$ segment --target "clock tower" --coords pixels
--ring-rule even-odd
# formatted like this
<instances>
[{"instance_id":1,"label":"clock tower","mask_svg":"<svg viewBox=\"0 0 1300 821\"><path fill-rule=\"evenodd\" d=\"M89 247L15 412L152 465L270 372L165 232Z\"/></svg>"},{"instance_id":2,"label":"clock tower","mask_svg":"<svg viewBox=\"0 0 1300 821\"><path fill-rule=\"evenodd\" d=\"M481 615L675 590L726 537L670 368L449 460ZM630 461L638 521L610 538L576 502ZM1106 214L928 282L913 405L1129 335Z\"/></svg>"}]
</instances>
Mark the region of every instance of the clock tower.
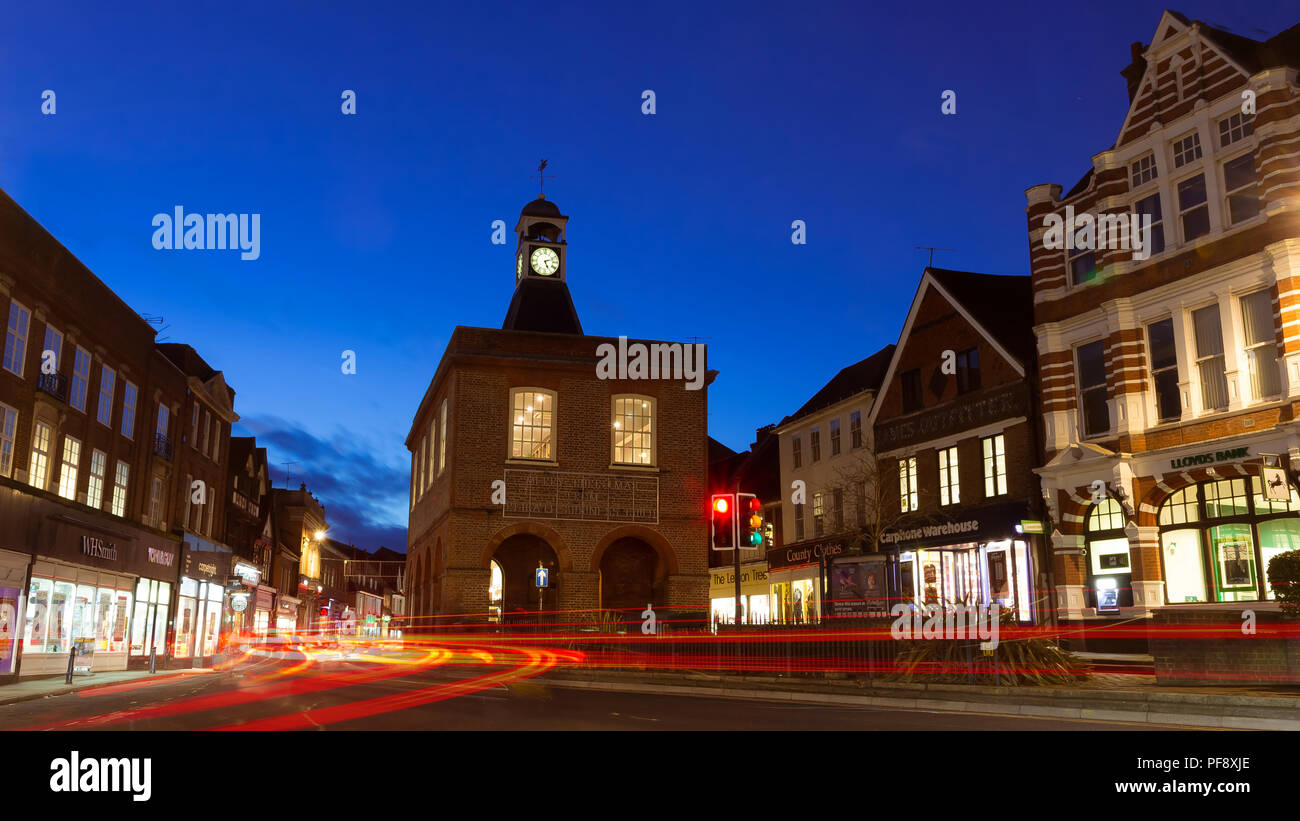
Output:
<instances>
[{"instance_id":1,"label":"clock tower","mask_svg":"<svg viewBox=\"0 0 1300 821\"><path fill-rule=\"evenodd\" d=\"M516 264L516 286L526 278L538 277L555 281L564 281L566 276L565 263L566 244L565 237L565 228L568 219L555 204L539 194L538 198L524 206L516 226L517 241Z\"/></svg>"},{"instance_id":2,"label":"clock tower","mask_svg":"<svg viewBox=\"0 0 1300 821\"><path fill-rule=\"evenodd\" d=\"M502 328L508 330L535 331L576 334L583 334L567 284L567 255L566 228L568 219L555 204L541 194L522 208L516 227L517 245L515 260L515 290Z\"/></svg>"}]
</instances>

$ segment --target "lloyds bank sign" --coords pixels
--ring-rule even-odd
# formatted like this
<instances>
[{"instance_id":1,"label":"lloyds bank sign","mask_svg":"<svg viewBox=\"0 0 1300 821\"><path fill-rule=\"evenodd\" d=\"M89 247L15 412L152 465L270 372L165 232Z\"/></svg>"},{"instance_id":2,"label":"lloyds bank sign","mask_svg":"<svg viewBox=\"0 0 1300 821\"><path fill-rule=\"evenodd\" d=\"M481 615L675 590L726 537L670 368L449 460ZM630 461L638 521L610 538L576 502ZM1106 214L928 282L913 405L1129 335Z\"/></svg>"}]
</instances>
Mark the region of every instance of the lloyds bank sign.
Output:
<instances>
[{"instance_id":1,"label":"lloyds bank sign","mask_svg":"<svg viewBox=\"0 0 1300 821\"><path fill-rule=\"evenodd\" d=\"M1171 459L1171 467L1176 469L1247 458L1249 451L1249 447L1239 447L1239 448L1210 452Z\"/></svg>"}]
</instances>

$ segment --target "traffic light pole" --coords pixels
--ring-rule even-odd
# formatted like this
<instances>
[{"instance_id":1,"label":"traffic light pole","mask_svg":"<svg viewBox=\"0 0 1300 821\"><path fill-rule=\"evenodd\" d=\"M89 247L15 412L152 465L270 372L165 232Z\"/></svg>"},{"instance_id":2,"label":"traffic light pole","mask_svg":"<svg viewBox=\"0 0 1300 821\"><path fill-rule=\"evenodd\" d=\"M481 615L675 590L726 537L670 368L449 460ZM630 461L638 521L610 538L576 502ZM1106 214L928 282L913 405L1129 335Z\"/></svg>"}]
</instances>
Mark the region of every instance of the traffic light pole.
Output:
<instances>
[{"instance_id":1,"label":"traffic light pole","mask_svg":"<svg viewBox=\"0 0 1300 821\"><path fill-rule=\"evenodd\" d=\"M739 540L737 535L733 549L734 569L734 577L735 615L734 622L737 626L741 623L742 617L741 584L740 555L739 551L740 549ZM737 516L740 515L738 510Z\"/></svg>"}]
</instances>

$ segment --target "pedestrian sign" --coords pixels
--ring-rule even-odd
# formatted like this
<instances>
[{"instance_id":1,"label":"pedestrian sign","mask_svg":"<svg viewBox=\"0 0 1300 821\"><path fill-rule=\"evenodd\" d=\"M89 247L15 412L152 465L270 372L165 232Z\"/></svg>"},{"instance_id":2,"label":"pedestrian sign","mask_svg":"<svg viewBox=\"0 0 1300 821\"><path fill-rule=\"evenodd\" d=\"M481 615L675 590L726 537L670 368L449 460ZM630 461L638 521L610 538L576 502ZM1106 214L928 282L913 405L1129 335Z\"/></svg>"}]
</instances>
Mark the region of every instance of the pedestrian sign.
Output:
<instances>
[{"instance_id":1,"label":"pedestrian sign","mask_svg":"<svg viewBox=\"0 0 1300 821\"><path fill-rule=\"evenodd\" d=\"M548 587L548 583L549 571L543 567L538 567L535 572L535 586L539 588L544 588Z\"/></svg>"}]
</instances>

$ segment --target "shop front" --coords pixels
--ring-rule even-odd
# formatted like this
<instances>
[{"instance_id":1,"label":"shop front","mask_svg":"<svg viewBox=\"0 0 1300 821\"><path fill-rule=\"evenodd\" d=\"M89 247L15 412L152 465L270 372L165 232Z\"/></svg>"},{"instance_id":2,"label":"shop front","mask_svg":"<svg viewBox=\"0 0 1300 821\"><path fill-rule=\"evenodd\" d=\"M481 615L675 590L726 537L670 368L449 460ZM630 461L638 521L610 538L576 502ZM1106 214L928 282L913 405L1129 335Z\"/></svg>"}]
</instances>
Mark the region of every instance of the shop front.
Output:
<instances>
[{"instance_id":1,"label":"shop front","mask_svg":"<svg viewBox=\"0 0 1300 821\"><path fill-rule=\"evenodd\" d=\"M364 637L379 637L381 623L383 602L382 597L365 592L357 591L357 635Z\"/></svg>"},{"instance_id":2,"label":"shop front","mask_svg":"<svg viewBox=\"0 0 1300 821\"><path fill-rule=\"evenodd\" d=\"M301 603L301 599L280 593L276 602L274 628L271 635L282 637L293 638L297 630L298 614Z\"/></svg>"},{"instance_id":3,"label":"shop front","mask_svg":"<svg viewBox=\"0 0 1300 821\"><path fill-rule=\"evenodd\" d=\"M1268 577L1268 561L1277 554L1300 548L1300 494L1297 490L1297 437L1282 426L1257 433L1131 455L1103 452L1081 460L1059 458L1043 470L1044 481L1061 501L1053 538L1059 583L1058 601L1062 620L1100 624L1152 617L1159 608L1211 608L1256 601L1268 610L1274 597ZM1088 493L1088 481L1098 475L1106 482L1095 482L1096 497Z\"/></svg>"},{"instance_id":4,"label":"shop front","mask_svg":"<svg viewBox=\"0 0 1300 821\"><path fill-rule=\"evenodd\" d=\"M769 590L769 609L773 623L792 625L821 623L823 614L822 607L830 564L835 558L845 554L846 546L842 541L818 540L770 549L767 554Z\"/></svg>"},{"instance_id":5,"label":"shop front","mask_svg":"<svg viewBox=\"0 0 1300 821\"><path fill-rule=\"evenodd\" d=\"M178 667L209 667L218 652L223 625L225 593L231 566L230 549L185 532L183 545L182 566L176 599L172 651L172 665Z\"/></svg>"},{"instance_id":6,"label":"shop front","mask_svg":"<svg viewBox=\"0 0 1300 821\"><path fill-rule=\"evenodd\" d=\"M227 597L229 604L229 633L233 636L243 637L249 635L253 630L255 618L255 600L256 592L261 580L261 570L246 560L235 558L232 561L232 575L228 584Z\"/></svg>"},{"instance_id":7,"label":"shop front","mask_svg":"<svg viewBox=\"0 0 1300 821\"><path fill-rule=\"evenodd\" d=\"M277 591L273 588L263 585L258 585L252 591L252 615L251 630L254 637L265 638L271 631L273 621L272 617L276 610L275 597Z\"/></svg>"},{"instance_id":8,"label":"shop front","mask_svg":"<svg viewBox=\"0 0 1300 821\"><path fill-rule=\"evenodd\" d=\"M26 544L11 543L31 550L30 557L6 550L0 559L0 674L15 670L21 676L61 675L66 671L70 652L77 646L93 672L127 670L133 633L148 617L135 613L140 581L174 578L178 545L171 538L89 511L77 511L41 497L14 493L4 494L0 514L8 533L22 533ZM31 563L20 588L16 585L23 561Z\"/></svg>"},{"instance_id":9,"label":"shop front","mask_svg":"<svg viewBox=\"0 0 1300 821\"><path fill-rule=\"evenodd\" d=\"M7 681L16 675L21 627L22 605L25 600L24 590L27 586L27 573L31 563L31 556L24 554L0 549L0 681Z\"/></svg>"},{"instance_id":10,"label":"shop front","mask_svg":"<svg viewBox=\"0 0 1300 821\"><path fill-rule=\"evenodd\" d=\"M770 622L772 617L769 605L770 587L766 560L741 565L740 571L741 591L741 624L765 624ZM710 578L711 620L715 630L719 624L735 624L735 570L731 567L711 568Z\"/></svg>"},{"instance_id":11,"label":"shop front","mask_svg":"<svg viewBox=\"0 0 1300 821\"><path fill-rule=\"evenodd\" d=\"M1028 505L1018 502L961 509L960 519L936 523L904 525L881 534L881 545L888 549L891 565L890 580L893 600L919 606L930 605L952 608L963 606L988 607L995 603L1004 611L1012 611L1019 622L1030 623L1036 620L1033 548L1030 540L1035 537L1024 532L1028 516Z\"/></svg>"}]
</instances>

